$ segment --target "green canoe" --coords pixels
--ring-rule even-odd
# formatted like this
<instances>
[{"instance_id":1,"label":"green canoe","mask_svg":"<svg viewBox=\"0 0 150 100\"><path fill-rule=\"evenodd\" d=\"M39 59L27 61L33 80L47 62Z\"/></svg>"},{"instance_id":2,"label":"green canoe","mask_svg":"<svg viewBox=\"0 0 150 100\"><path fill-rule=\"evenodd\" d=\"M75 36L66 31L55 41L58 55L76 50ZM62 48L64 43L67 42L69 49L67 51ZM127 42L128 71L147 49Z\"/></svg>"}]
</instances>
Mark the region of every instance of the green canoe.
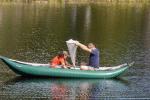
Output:
<instances>
[{"instance_id":1,"label":"green canoe","mask_svg":"<svg viewBox=\"0 0 150 100\"><path fill-rule=\"evenodd\" d=\"M108 67L100 67L100 69L94 71L88 70L81 70L78 68L65 69L61 68L50 68L49 64L41 64L31 63L23 62L11 59L1 56L0 57L0 58L4 63L8 65L8 67L12 70L17 74L24 76L38 76L55 77L60 77L77 78L113 78L118 76L127 70L131 65L126 64L118 65L120 66Z\"/></svg>"}]
</instances>

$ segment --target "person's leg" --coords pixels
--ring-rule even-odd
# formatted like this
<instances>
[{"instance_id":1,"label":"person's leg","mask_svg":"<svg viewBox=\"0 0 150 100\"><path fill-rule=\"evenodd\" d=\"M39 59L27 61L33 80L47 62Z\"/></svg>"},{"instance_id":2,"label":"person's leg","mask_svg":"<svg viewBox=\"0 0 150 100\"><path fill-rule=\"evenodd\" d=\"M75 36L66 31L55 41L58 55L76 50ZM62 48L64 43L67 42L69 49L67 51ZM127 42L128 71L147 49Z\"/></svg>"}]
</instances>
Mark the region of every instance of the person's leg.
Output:
<instances>
[{"instance_id":1,"label":"person's leg","mask_svg":"<svg viewBox=\"0 0 150 100\"><path fill-rule=\"evenodd\" d=\"M88 67L86 62L81 62L80 65L80 69L83 70L89 70L89 65Z\"/></svg>"},{"instance_id":2,"label":"person's leg","mask_svg":"<svg viewBox=\"0 0 150 100\"><path fill-rule=\"evenodd\" d=\"M87 66L80 66L80 70L89 70L89 67Z\"/></svg>"},{"instance_id":3,"label":"person's leg","mask_svg":"<svg viewBox=\"0 0 150 100\"><path fill-rule=\"evenodd\" d=\"M95 70L95 68L89 66L89 69L87 70Z\"/></svg>"}]
</instances>

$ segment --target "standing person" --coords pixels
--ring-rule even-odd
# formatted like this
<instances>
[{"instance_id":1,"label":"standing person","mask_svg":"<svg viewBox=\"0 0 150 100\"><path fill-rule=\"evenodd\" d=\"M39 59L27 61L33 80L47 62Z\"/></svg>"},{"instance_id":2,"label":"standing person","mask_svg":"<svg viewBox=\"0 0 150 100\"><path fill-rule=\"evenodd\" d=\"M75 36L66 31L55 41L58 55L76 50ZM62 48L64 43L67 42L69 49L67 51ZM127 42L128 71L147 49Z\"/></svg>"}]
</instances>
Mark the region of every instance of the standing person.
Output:
<instances>
[{"instance_id":1,"label":"standing person","mask_svg":"<svg viewBox=\"0 0 150 100\"><path fill-rule=\"evenodd\" d=\"M55 57L52 59L50 63L52 68L57 68L62 67L63 68L67 68L71 66L67 61L66 59L69 57L67 56L69 56L67 51L60 51L62 52L58 52L60 53Z\"/></svg>"},{"instance_id":2,"label":"standing person","mask_svg":"<svg viewBox=\"0 0 150 100\"><path fill-rule=\"evenodd\" d=\"M89 52L90 53L89 60L89 61L87 65L94 68L94 69L99 67L100 65L99 66L100 55L99 57L100 53L99 51L93 43L88 43L88 45L87 46L77 41L76 40L75 44L85 51Z\"/></svg>"}]
</instances>

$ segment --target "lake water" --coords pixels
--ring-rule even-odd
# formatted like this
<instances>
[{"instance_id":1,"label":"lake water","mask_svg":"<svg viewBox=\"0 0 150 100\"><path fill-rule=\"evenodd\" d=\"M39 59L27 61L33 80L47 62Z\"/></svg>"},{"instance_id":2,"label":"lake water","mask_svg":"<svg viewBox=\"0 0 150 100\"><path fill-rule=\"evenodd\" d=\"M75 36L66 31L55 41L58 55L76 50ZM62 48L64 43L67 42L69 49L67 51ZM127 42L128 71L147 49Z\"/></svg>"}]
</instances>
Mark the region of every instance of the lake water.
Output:
<instances>
[{"instance_id":1,"label":"lake water","mask_svg":"<svg viewBox=\"0 0 150 100\"><path fill-rule=\"evenodd\" d=\"M19 77L8 68L4 63L0 62L0 99L6 100L11 99L17 100L18 99L53 99L58 100L62 99L69 100L79 100L108 99L128 99L135 98L146 99L150 98L150 28L150 5L143 3L138 3L134 4L130 3L110 3L88 4L47 4L46 2L42 3L15 3L11 2L9 3L0 3L0 55L19 60L23 61L41 63L48 63L52 57L56 55L58 51L67 50L66 46L65 41L71 38L78 40L82 43L87 44L88 42L92 42L96 44L97 48L99 48L101 53L101 66L111 66L118 65L123 63L135 61L135 64L127 71L117 79L72 79L50 78L29 78ZM88 54L78 48L77 56L78 62L83 61L87 61Z\"/></svg>"}]
</instances>

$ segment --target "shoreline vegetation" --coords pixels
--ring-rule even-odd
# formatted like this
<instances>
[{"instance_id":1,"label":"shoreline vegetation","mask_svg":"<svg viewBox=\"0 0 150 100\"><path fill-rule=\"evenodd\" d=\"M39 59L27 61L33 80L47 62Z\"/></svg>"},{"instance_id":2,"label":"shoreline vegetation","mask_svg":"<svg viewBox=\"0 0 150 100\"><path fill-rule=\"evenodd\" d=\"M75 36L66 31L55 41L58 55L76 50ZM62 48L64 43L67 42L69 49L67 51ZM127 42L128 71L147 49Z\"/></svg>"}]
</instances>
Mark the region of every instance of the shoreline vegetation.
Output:
<instances>
[{"instance_id":1,"label":"shoreline vegetation","mask_svg":"<svg viewBox=\"0 0 150 100\"><path fill-rule=\"evenodd\" d=\"M90 4L94 5L92 4L97 5L101 5L110 6L115 5L113 6L119 5L125 7L142 7L148 5L150 5L150 0L1 0L0 3L1 6L5 6L9 5L7 6L16 5L27 5L25 4L29 5L27 4L38 6L42 5L44 6L46 5L52 7L64 8L66 4L67 5L92 5Z\"/></svg>"},{"instance_id":2,"label":"shoreline vegetation","mask_svg":"<svg viewBox=\"0 0 150 100\"><path fill-rule=\"evenodd\" d=\"M0 3L38 3L42 4L40 3L45 4L97 4L110 3L115 4L118 3L116 4L120 3L131 4L143 3L150 4L150 0L1 0Z\"/></svg>"}]
</instances>

